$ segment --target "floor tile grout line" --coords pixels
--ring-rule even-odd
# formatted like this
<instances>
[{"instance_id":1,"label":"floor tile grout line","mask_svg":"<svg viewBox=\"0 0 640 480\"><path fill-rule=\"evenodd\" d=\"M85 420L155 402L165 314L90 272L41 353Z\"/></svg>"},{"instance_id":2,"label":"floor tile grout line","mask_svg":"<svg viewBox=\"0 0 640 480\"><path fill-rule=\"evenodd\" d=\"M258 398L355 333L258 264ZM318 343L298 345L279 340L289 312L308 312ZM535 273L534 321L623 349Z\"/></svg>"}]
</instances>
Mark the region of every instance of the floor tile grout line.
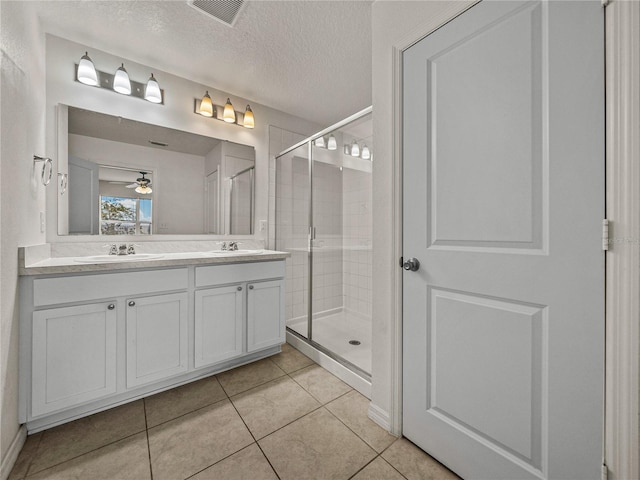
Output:
<instances>
[{"instance_id":1,"label":"floor tile grout line","mask_svg":"<svg viewBox=\"0 0 640 480\"><path fill-rule=\"evenodd\" d=\"M209 404L201 406L192 410L188 412L183 413L177 416L164 421L147 428L150 430L165 424L183 417L201 410L212 406L226 400L232 400L227 395L226 397Z\"/></svg>"},{"instance_id":2,"label":"floor tile grout line","mask_svg":"<svg viewBox=\"0 0 640 480\"><path fill-rule=\"evenodd\" d=\"M42 432L42 433L35 448L34 453L30 458L27 465L24 476L21 478L25 479L29 475L29 471L33 462L37 456L38 453L42 442L46 432L46 430ZM24 448L24 444L23 447L21 448Z\"/></svg>"},{"instance_id":3,"label":"floor tile grout line","mask_svg":"<svg viewBox=\"0 0 640 480\"><path fill-rule=\"evenodd\" d=\"M146 408L146 400L147 399L143 398L143 404L145 420L145 433L147 444L147 449L149 464L150 478L153 480L153 467L151 459L151 451L149 437L149 431L147 415Z\"/></svg>"},{"instance_id":4,"label":"floor tile grout line","mask_svg":"<svg viewBox=\"0 0 640 480\"><path fill-rule=\"evenodd\" d=\"M61 462L48 466L45 468L29 474L24 478L27 478L36 474L64 464L73 460L77 459L90 453L96 452L96 451L121 441L132 437L141 433L145 432L144 428L143 430L138 431L109 442L75 456L67 459Z\"/></svg>"},{"instance_id":5,"label":"floor tile grout line","mask_svg":"<svg viewBox=\"0 0 640 480\"><path fill-rule=\"evenodd\" d=\"M361 472L369 465L379 457L379 456L377 453L376 456L364 465L357 471L352 475L349 478L349 480L353 479L356 476Z\"/></svg>"},{"instance_id":6,"label":"floor tile grout line","mask_svg":"<svg viewBox=\"0 0 640 480\"><path fill-rule=\"evenodd\" d=\"M342 394L337 397L330 400L325 403L322 403L322 400L316 397L310 390L306 388L299 382L295 378L290 375L288 375L291 379L314 399L319 402L323 406L324 406L342 396L347 394L354 390L351 386L341 381L343 380L337 379L349 387L348 391ZM318 364L316 365L324 370L324 368ZM327 371L331 376L331 373Z\"/></svg>"},{"instance_id":7,"label":"floor tile grout line","mask_svg":"<svg viewBox=\"0 0 640 480\"><path fill-rule=\"evenodd\" d=\"M233 407L243 423L245 427L252 437L255 443L269 464L277 478L280 480L280 476L278 474L276 470L258 442L255 436L247 424L234 403L230 400Z\"/></svg>"},{"instance_id":8,"label":"floor tile grout line","mask_svg":"<svg viewBox=\"0 0 640 480\"><path fill-rule=\"evenodd\" d=\"M233 396L240 395L238 394L244 393L252 389L266 384L272 381L287 375L287 373L283 372L283 374L259 384L257 384L245 390L240 391L232 394L233 395L230 395L221 383L221 385L225 393L228 397L229 399Z\"/></svg>"},{"instance_id":9,"label":"floor tile grout line","mask_svg":"<svg viewBox=\"0 0 640 480\"><path fill-rule=\"evenodd\" d=\"M327 408L325 409L341 423L350 431L354 434L372 450L377 454L375 455L380 455L388 446L383 449L382 452L378 452L371 444L355 431L333 412ZM395 443L395 439L392 443L391 444Z\"/></svg>"}]
</instances>

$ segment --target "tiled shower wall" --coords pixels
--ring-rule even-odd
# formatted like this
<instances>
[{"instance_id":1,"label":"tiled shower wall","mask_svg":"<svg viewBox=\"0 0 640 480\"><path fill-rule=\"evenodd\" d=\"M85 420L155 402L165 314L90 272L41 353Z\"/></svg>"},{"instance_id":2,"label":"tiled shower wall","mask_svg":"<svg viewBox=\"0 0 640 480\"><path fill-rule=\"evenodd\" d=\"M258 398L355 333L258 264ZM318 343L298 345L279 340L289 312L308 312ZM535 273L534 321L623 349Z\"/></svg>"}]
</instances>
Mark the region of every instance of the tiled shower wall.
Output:
<instances>
[{"instance_id":1,"label":"tiled shower wall","mask_svg":"<svg viewBox=\"0 0 640 480\"><path fill-rule=\"evenodd\" d=\"M372 186L371 173L345 168L342 175L343 193L343 231L344 241L343 264L344 286L344 307L356 314L370 319L372 312Z\"/></svg>"}]
</instances>

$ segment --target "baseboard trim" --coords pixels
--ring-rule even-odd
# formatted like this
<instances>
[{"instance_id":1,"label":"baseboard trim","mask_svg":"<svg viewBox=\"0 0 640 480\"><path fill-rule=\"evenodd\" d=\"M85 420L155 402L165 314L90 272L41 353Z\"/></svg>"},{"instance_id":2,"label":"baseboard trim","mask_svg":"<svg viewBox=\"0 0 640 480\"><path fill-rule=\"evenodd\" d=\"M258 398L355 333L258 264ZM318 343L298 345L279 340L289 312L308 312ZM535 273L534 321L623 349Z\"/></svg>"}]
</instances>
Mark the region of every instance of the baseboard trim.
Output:
<instances>
[{"instance_id":1,"label":"baseboard trim","mask_svg":"<svg viewBox=\"0 0 640 480\"><path fill-rule=\"evenodd\" d=\"M369 418L387 431L391 432L391 424L389 412L386 411L370 402L368 410L368 416Z\"/></svg>"},{"instance_id":2,"label":"baseboard trim","mask_svg":"<svg viewBox=\"0 0 640 480\"><path fill-rule=\"evenodd\" d=\"M0 464L0 480L7 480L17 460L18 456L24 445L27 437L27 430L25 425L21 425L16 434L6 454Z\"/></svg>"}]
</instances>

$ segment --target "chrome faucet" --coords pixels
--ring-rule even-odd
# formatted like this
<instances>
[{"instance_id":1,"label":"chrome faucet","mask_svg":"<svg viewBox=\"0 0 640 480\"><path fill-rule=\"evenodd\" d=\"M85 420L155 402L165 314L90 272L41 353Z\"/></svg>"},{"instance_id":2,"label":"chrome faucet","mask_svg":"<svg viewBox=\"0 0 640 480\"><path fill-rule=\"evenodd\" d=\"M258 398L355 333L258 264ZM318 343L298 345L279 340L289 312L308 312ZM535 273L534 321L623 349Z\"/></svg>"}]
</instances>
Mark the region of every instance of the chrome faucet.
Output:
<instances>
[{"instance_id":1,"label":"chrome faucet","mask_svg":"<svg viewBox=\"0 0 640 480\"><path fill-rule=\"evenodd\" d=\"M237 251L238 249L238 242L236 241L230 241L228 244L228 250L231 251Z\"/></svg>"},{"instance_id":2,"label":"chrome faucet","mask_svg":"<svg viewBox=\"0 0 640 480\"><path fill-rule=\"evenodd\" d=\"M117 255L126 255L128 254L127 245L125 244L120 244L118 247L118 251Z\"/></svg>"},{"instance_id":3,"label":"chrome faucet","mask_svg":"<svg viewBox=\"0 0 640 480\"><path fill-rule=\"evenodd\" d=\"M118 255L118 248L116 244L110 244L112 245L107 245L105 246L109 246L109 255Z\"/></svg>"}]
</instances>

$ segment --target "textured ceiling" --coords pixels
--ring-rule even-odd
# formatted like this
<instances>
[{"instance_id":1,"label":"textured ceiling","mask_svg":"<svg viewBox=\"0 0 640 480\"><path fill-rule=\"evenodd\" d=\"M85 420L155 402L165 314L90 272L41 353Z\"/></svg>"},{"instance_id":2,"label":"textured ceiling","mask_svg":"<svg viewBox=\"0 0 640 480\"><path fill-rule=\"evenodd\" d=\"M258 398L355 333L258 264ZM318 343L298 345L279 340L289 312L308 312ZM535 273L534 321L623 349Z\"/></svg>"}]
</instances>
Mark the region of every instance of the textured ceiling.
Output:
<instances>
[{"instance_id":1,"label":"textured ceiling","mask_svg":"<svg viewBox=\"0 0 640 480\"><path fill-rule=\"evenodd\" d=\"M249 1L240 13L234 27L227 26L190 7L185 0L177 1L37 1L37 9L46 32L151 66L307 119L327 126L348 116L371 104L371 1Z\"/></svg>"}]
</instances>

